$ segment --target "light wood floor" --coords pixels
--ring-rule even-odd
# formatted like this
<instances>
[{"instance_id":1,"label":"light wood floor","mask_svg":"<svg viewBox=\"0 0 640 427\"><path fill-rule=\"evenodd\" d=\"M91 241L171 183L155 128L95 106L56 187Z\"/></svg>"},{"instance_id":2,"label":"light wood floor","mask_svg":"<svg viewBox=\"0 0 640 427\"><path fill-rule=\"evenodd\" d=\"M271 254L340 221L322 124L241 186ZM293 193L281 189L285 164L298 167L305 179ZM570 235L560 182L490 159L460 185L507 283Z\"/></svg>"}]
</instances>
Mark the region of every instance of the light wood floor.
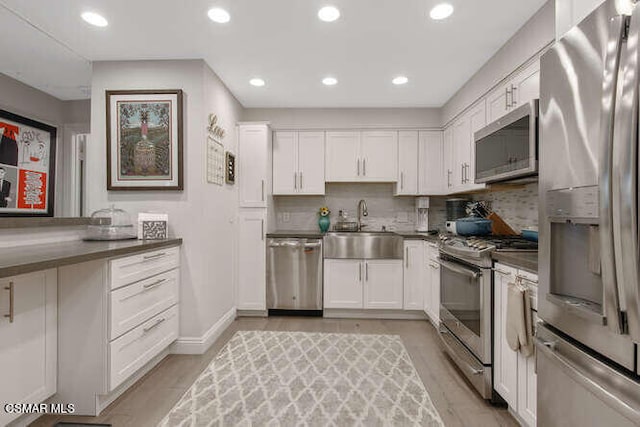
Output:
<instances>
[{"instance_id":1,"label":"light wood floor","mask_svg":"<svg viewBox=\"0 0 640 427\"><path fill-rule=\"evenodd\" d=\"M59 421L109 423L116 427L135 427L154 426L163 418L236 331L241 330L270 330L324 332L393 334L400 335L421 378L444 422L447 427L492 426L517 426L515 419L503 408L495 408L479 397L454 366L441 347L435 328L425 321L387 320L361 320L339 319L273 317L269 318L241 318L236 320L204 355L170 355L106 409L100 417L59 417L49 416L40 418L31 426L48 427Z\"/></svg>"}]
</instances>

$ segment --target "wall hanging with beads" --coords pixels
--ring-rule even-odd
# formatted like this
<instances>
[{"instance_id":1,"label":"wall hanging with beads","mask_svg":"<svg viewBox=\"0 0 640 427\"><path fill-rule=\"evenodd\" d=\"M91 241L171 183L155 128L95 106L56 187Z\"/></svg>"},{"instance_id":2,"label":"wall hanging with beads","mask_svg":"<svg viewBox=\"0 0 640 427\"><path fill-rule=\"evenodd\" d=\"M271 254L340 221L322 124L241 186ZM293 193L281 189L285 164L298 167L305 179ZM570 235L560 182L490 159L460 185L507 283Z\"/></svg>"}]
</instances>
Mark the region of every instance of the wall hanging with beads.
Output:
<instances>
[{"instance_id":1,"label":"wall hanging with beads","mask_svg":"<svg viewBox=\"0 0 640 427\"><path fill-rule=\"evenodd\" d=\"M206 166L207 182L223 186L225 179L225 171L226 167L225 160L225 154L224 147L221 141L225 137L226 132L223 128L217 125L218 119L216 114L210 114L208 118L209 124L207 128L208 132L207 143L207 154L206 158L207 164Z\"/></svg>"}]
</instances>

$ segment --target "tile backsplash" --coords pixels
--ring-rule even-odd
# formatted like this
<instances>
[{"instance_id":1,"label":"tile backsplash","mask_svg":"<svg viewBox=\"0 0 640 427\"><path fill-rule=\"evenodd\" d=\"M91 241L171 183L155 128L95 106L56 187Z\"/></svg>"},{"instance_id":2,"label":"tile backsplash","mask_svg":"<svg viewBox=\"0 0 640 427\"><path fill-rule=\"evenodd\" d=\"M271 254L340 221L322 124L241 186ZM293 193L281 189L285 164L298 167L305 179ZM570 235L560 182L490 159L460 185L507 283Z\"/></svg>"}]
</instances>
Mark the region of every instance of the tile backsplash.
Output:
<instances>
[{"instance_id":1,"label":"tile backsplash","mask_svg":"<svg viewBox=\"0 0 640 427\"><path fill-rule=\"evenodd\" d=\"M332 183L326 185L326 196L274 196L274 205L278 230L318 230L318 209L326 204L331 211L331 219L332 227L338 219L338 215L340 210L346 213L349 221L357 221L357 205L360 198L367 202L368 216L363 218L363 224L367 224L365 231L379 231L384 225L388 231L410 231L415 229L415 197L393 197L394 184L362 183Z\"/></svg>"},{"instance_id":2,"label":"tile backsplash","mask_svg":"<svg viewBox=\"0 0 640 427\"><path fill-rule=\"evenodd\" d=\"M394 197L394 184L344 183L332 183L326 185L326 196L274 196L274 209L276 216L276 225L278 230L317 230L318 209L325 205L330 208L332 226L337 221L339 211L343 210L351 221L357 221L357 204L360 199L366 200L369 215L363 218L363 223L368 226L364 230L379 231L384 225L388 231L415 231L415 197ZM525 227L538 225L538 183L534 183L508 190L492 191L469 196L470 200L484 200L491 203L492 210L499 214L517 233ZM430 197L429 228L444 231L446 218L446 197Z\"/></svg>"},{"instance_id":3,"label":"tile backsplash","mask_svg":"<svg viewBox=\"0 0 640 427\"><path fill-rule=\"evenodd\" d=\"M532 183L524 186L506 190L492 191L471 195L469 199L475 201L488 201L493 211L500 215L517 233L528 226L538 226L538 183ZM444 224L446 220L446 201L447 197L439 197L437 198L432 198L430 203L429 218L430 228L437 228L444 231Z\"/></svg>"}]
</instances>

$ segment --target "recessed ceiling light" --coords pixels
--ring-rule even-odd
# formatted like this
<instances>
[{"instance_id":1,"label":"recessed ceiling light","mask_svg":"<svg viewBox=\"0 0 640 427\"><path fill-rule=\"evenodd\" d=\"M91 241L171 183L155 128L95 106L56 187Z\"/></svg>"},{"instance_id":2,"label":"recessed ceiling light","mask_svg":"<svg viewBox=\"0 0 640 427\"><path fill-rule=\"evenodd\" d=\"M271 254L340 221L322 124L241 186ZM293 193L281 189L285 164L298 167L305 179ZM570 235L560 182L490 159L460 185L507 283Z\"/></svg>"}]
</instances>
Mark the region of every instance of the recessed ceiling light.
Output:
<instances>
[{"instance_id":1,"label":"recessed ceiling light","mask_svg":"<svg viewBox=\"0 0 640 427\"><path fill-rule=\"evenodd\" d=\"M396 76L392 81L393 84L396 85L403 85L407 83L408 83L408 78L405 76Z\"/></svg>"},{"instance_id":2,"label":"recessed ceiling light","mask_svg":"<svg viewBox=\"0 0 640 427\"><path fill-rule=\"evenodd\" d=\"M325 77L322 81L323 84L327 86L332 86L337 84L338 82L336 78L332 77Z\"/></svg>"},{"instance_id":3,"label":"recessed ceiling light","mask_svg":"<svg viewBox=\"0 0 640 427\"><path fill-rule=\"evenodd\" d=\"M332 22L337 20L340 16L340 12L336 7L332 6L327 6L323 7L319 10L318 15L319 19L326 22Z\"/></svg>"},{"instance_id":4,"label":"recessed ceiling light","mask_svg":"<svg viewBox=\"0 0 640 427\"><path fill-rule=\"evenodd\" d=\"M85 12L81 14L82 19L86 22L94 26L101 27L105 27L109 24L108 23L107 19L100 15L96 13L92 12Z\"/></svg>"},{"instance_id":5,"label":"recessed ceiling light","mask_svg":"<svg viewBox=\"0 0 640 427\"><path fill-rule=\"evenodd\" d=\"M211 20L217 23L226 23L230 21L230 14L225 10L221 8L213 8L208 11L208 15Z\"/></svg>"},{"instance_id":6,"label":"recessed ceiling light","mask_svg":"<svg viewBox=\"0 0 640 427\"><path fill-rule=\"evenodd\" d=\"M260 78L252 78L249 82L252 86L259 87L265 86L265 84L266 84L264 80Z\"/></svg>"},{"instance_id":7,"label":"recessed ceiling light","mask_svg":"<svg viewBox=\"0 0 640 427\"><path fill-rule=\"evenodd\" d=\"M442 20L447 18L453 14L454 8L451 4L445 3L441 3L432 8L430 12L430 17L435 20Z\"/></svg>"}]
</instances>

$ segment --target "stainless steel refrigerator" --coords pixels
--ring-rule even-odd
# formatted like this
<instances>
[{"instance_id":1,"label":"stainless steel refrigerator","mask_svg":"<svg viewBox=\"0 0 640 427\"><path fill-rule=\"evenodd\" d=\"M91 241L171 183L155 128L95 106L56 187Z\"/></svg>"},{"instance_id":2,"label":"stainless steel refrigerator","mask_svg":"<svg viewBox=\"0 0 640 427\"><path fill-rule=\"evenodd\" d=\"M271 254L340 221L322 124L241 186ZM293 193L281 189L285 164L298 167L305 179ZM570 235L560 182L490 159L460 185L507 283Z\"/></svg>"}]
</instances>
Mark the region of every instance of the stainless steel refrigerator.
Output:
<instances>
[{"instance_id":1,"label":"stainless steel refrigerator","mask_svg":"<svg viewBox=\"0 0 640 427\"><path fill-rule=\"evenodd\" d=\"M630 1L608 0L554 45L541 59L540 140L540 172L539 317L543 320L536 337L538 379L538 424L542 426L628 426L640 424L640 383L638 353L640 338L640 311L638 211L638 100L640 68L640 5L634 7Z\"/></svg>"}]
</instances>

